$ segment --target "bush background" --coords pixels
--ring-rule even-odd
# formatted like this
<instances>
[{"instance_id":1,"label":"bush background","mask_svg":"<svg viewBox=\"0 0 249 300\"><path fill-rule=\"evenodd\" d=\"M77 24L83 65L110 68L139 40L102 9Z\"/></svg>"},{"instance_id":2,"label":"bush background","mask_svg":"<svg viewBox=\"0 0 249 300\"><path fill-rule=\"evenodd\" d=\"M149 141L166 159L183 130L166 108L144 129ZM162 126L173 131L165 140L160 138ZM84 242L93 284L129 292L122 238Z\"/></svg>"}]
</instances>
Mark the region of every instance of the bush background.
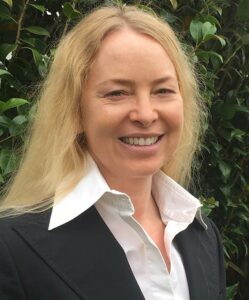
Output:
<instances>
[{"instance_id":1,"label":"bush background","mask_svg":"<svg viewBox=\"0 0 249 300\"><path fill-rule=\"evenodd\" d=\"M28 125L33 116L36 91L41 81L46 75L54 53L57 41L88 11L102 4L133 4L156 13L169 22L178 33L188 54L194 63L201 79L201 90L210 112L210 117L206 126L202 155L200 159L200 175L192 192L202 200L206 213L215 221L221 232L225 251L227 272L228 299L249 299L249 258L248 254L249 242L249 209L248 200L249 190L248 169L249 136L248 132L249 60L249 0L202 1L188 0L114 1L76 0L69 1L57 0L0 0L0 187L2 192L7 182L16 169L20 158L20 151Z\"/></svg>"}]
</instances>

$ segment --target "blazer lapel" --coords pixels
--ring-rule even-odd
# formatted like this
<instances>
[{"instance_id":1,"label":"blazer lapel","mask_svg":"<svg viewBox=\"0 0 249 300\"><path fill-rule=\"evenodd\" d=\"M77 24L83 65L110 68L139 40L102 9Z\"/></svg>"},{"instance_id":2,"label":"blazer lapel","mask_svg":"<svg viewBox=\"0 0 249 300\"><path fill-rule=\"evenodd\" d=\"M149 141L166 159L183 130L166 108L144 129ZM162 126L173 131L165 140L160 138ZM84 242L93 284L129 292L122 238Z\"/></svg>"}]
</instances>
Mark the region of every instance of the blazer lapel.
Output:
<instances>
[{"instance_id":1,"label":"blazer lapel","mask_svg":"<svg viewBox=\"0 0 249 300\"><path fill-rule=\"evenodd\" d=\"M144 298L127 261L124 251L115 239L95 208L96 207L92 207L84 213L70 222L51 231L48 231L48 225L51 211L32 216L31 221L14 226L16 231L37 253L50 267L55 272L64 280L67 285L83 299L117 299L121 300L134 299L139 300Z\"/></svg>"},{"instance_id":2,"label":"blazer lapel","mask_svg":"<svg viewBox=\"0 0 249 300\"><path fill-rule=\"evenodd\" d=\"M189 287L190 297L191 300L211 300L210 284L212 280L208 274L212 274L212 262L210 258L210 254L212 250L210 252L210 246L205 243L205 237L203 240L202 235L206 236L205 231L198 222L199 221L195 220L186 230L181 232L176 236L175 241L182 258L184 264Z\"/></svg>"}]
</instances>

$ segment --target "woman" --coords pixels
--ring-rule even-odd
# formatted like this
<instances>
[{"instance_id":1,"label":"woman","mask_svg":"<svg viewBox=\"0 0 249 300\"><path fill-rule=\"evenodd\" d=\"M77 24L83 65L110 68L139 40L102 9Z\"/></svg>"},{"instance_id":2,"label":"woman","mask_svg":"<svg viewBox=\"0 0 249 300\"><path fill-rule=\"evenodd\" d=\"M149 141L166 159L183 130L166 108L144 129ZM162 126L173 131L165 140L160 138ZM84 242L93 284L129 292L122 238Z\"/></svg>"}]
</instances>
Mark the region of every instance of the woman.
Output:
<instances>
[{"instance_id":1,"label":"woman","mask_svg":"<svg viewBox=\"0 0 249 300\"><path fill-rule=\"evenodd\" d=\"M194 153L198 145L199 134L204 113L199 101L198 89L193 72L171 28L158 18L133 7L100 7L84 19L60 42L48 77L42 91L30 141L24 159L2 207L0 230L0 298L5 300L16 299L66 299L153 299L157 300L166 299L225 299L225 280L222 247L216 227L210 220L201 216L199 201L177 183L185 184L189 180Z\"/></svg>"}]
</instances>

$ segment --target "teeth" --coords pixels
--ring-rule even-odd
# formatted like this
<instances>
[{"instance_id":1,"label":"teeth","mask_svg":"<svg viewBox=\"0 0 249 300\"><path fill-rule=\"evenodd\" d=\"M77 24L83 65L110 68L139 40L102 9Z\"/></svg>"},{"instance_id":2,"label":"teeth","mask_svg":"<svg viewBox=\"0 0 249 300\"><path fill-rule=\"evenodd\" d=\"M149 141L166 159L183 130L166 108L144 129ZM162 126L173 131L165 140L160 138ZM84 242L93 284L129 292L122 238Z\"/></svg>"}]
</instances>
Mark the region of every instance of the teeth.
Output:
<instances>
[{"instance_id":1,"label":"teeth","mask_svg":"<svg viewBox=\"0 0 249 300\"><path fill-rule=\"evenodd\" d=\"M125 137L121 139L124 142L131 145L144 146L148 146L154 144L158 141L159 137L157 136L155 137L150 137L146 138L138 137Z\"/></svg>"}]
</instances>

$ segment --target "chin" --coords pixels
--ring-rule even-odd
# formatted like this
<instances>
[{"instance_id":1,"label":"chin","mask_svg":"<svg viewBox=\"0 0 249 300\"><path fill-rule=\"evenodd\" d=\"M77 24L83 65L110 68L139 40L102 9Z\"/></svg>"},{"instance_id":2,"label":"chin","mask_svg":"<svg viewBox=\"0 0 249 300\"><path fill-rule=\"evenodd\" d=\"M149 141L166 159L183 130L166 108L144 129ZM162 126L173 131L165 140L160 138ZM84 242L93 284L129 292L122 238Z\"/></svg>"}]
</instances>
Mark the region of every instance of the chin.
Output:
<instances>
[{"instance_id":1,"label":"chin","mask_svg":"<svg viewBox=\"0 0 249 300\"><path fill-rule=\"evenodd\" d=\"M139 177L148 177L152 176L160 170L163 166L163 164L159 164L145 163L142 162L138 164L134 164L131 168L131 166L128 167L130 168L123 168L124 171L126 169L126 172L122 172L123 174L125 173L128 175L126 176Z\"/></svg>"}]
</instances>

